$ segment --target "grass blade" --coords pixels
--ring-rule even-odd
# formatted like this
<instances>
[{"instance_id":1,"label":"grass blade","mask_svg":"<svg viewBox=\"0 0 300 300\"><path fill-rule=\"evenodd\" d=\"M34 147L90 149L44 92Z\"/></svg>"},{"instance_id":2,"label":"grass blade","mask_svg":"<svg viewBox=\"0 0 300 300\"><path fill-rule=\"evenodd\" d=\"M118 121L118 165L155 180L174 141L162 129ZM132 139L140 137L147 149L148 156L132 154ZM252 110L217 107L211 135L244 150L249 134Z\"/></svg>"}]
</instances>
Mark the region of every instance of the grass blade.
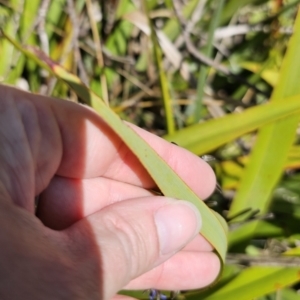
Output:
<instances>
[{"instance_id":1,"label":"grass blade","mask_svg":"<svg viewBox=\"0 0 300 300\"><path fill-rule=\"evenodd\" d=\"M172 103L169 91L168 83L164 69L163 64L162 55L162 51L159 45L157 34L152 21L149 15L149 9L148 5L147 0L144 0L143 2L146 12L151 33L151 37L156 64L159 75L160 84L163 103L166 121L166 125L168 134L173 134L175 131L175 124L174 120Z\"/></svg>"},{"instance_id":2,"label":"grass blade","mask_svg":"<svg viewBox=\"0 0 300 300\"><path fill-rule=\"evenodd\" d=\"M174 142L198 155L202 155L216 149L216 148L241 136L246 133L253 131L267 124L289 116L299 114L300 110L300 91L299 94L290 97L286 97L281 101L273 102L255 107L244 110L242 113L231 114L221 118L210 120L204 123L193 125L185 128L172 135L163 136L166 140Z\"/></svg>"},{"instance_id":3,"label":"grass blade","mask_svg":"<svg viewBox=\"0 0 300 300\"><path fill-rule=\"evenodd\" d=\"M239 188L231 206L229 213L229 217L246 208L258 209L261 213L265 213L270 205L272 192L281 176L290 150L295 137L296 130L299 119L299 115L295 115L282 119L275 123L269 124L263 127L259 132L255 146L250 156L250 158L241 180ZM294 34L291 39L288 48L280 73L279 83L275 88L271 98L271 103L287 106L292 96L300 94L299 78L300 76L300 62L298 58L298 54L300 50L300 14L298 14L294 29ZM255 226L252 226L253 232L255 231Z\"/></svg>"},{"instance_id":4,"label":"grass blade","mask_svg":"<svg viewBox=\"0 0 300 300\"><path fill-rule=\"evenodd\" d=\"M270 267L257 266L251 267L243 271L236 277L228 283L222 288L217 291L204 299L209 300L229 300L236 299L243 300L256 299L256 298L277 290L285 286L291 285L299 281L299 268ZM187 297L188 300L193 300L200 299L199 295L196 294L196 297Z\"/></svg>"},{"instance_id":5,"label":"grass blade","mask_svg":"<svg viewBox=\"0 0 300 300\"><path fill-rule=\"evenodd\" d=\"M95 109L101 117L120 137L138 158L153 178L164 195L180 199L184 199L189 201L195 205L201 213L203 221L203 225L201 232L206 239L214 246L220 256L221 260L224 262L227 245L227 227L225 221L213 211L207 207L205 203L198 198L194 193L151 147L142 139L129 127L95 94L84 85L82 83L78 77L68 72L50 59L37 49L23 47L16 42L10 37L3 33L7 39L26 55L32 59L42 67L44 67L60 79L67 83L77 94L80 98Z\"/></svg>"},{"instance_id":6,"label":"grass blade","mask_svg":"<svg viewBox=\"0 0 300 300\"><path fill-rule=\"evenodd\" d=\"M207 66L202 65L200 68L197 87L195 106L193 119L193 123L198 123L201 119L203 117L201 113L203 104L204 91L208 72L209 68ZM215 3L217 6L214 11L213 17L210 23L207 39L207 43L203 51L203 54L210 58L211 58L213 47L214 36L215 30L216 30L220 20L221 14L224 4L225 0L219 0Z\"/></svg>"}]
</instances>

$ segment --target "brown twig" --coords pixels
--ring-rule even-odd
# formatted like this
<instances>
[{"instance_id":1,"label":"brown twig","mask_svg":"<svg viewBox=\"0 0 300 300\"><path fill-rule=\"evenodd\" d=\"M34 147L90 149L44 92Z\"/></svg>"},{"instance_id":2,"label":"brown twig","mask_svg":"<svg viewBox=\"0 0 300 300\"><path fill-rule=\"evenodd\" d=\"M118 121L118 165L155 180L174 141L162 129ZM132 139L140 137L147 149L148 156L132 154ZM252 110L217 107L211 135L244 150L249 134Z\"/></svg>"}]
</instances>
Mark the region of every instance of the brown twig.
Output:
<instances>
[{"instance_id":1,"label":"brown twig","mask_svg":"<svg viewBox=\"0 0 300 300\"><path fill-rule=\"evenodd\" d=\"M84 84L89 85L89 80L82 59L79 47L79 43L78 39L80 30L80 22L79 22L73 0L68 0L68 11L69 15L72 25L73 29L73 33L71 45L74 47L74 55L75 61L77 64L79 71L79 76L83 82Z\"/></svg>"}]
</instances>

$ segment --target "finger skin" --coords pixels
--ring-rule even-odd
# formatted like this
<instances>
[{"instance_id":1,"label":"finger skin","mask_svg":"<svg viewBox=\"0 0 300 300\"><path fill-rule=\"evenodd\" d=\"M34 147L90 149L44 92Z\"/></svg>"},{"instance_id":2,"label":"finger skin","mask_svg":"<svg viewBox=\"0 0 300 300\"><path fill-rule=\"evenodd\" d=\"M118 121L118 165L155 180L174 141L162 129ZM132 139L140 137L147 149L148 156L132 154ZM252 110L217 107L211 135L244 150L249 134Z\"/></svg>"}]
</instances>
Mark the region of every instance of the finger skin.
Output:
<instances>
[{"instance_id":1,"label":"finger skin","mask_svg":"<svg viewBox=\"0 0 300 300\"><path fill-rule=\"evenodd\" d=\"M80 180L78 179L70 179L65 177L55 176L52 180L46 191L40 195L38 208L36 214L43 222L47 226L52 229L61 230L66 228L85 217L90 215L113 203L134 198L153 195L153 192L145 189L122 182L100 177Z\"/></svg>"},{"instance_id":2,"label":"finger skin","mask_svg":"<svg viewBox=\"0 0 300 300\"><path fill-rule=\"evenodd\" d=\"M118 295L118 294L114 296L113 296L111 300L138 300L135 298L123 295Z\"/></svg>"},{"instance_id":3,"label":"finger skin","mask_svg":"<svg viewBox=\"0 0 300 300\"><path fill-rule=\"evenodd\" d=\"M131 281L125 288L130 290L141 289L148 289L152 288L160 290L189 290L202 288L212 283L216 278L220 270L220 261L216 254L211 252L188 252L180 251L164 263L146 273Z\"/></svg>"},{"instance_id":4,"label":"finger skin","mask_svg":"<svg viewBox=\"0 0 300 300\"><path fill-rule=\"evenodd\" d=\"M4 300L9 300L30 299L34 300L43 299L47 300L56 299L100 299L102 294L101 276L99 268L95 268L95 262L99 260L99 255L93 246L95 244L91 238L82 239L75 244L71 244L69 238L63 233L50 230L43 226L41 222L33 215L26 210L15 205L10 201L4 201L11 198L0 184L0 225L1 229L0 240L0 262L1 266L0 271L0 298Z\"/></svg>"},{"instance_id":5,"label":"finger skin","mask_svg":"<svg viewBox=\"0 0 300 300\"><path fill-rule=\"evenodd\" d=\"M0 180L5 186L14 203L32 212L34 211L34 196L39 193L48 185L51 178L59 166L62 154L62 149L59 128L52 111L42 102L35 104L29 99L33 95L14 89L0 85L0 171Z\"/></svg>"},{"instance_id":6,"label":"finger skin","mask_svg":"<svg viewBox=\"0 0 300 300\"><path fill-rule=\"evenodd\" d=\"M152 274L152 269L163 263L172 256L172 252L163 254L160 249L154 217L156 212L162 207L179 202L171 198L150 196L143 199L134 199L118 202L76 223L65 231L53 231L43 226L39 220L27 211L0 199L0 225L2 229L0 254L7 259L1 261L0 275L2 279L0 283L0 298L13 300L22 298L33 299L111 299L121 289L133 282L133 288L140 289L147 285L156 286L161 279L165 280L169 277L168 287L176 289L179 277L182 272L182 263L189 265L189 257L174 260L165 267L166 272L156 271ZM201 272L187 272L186 282L193 280L188 276L201 275ZM206 256L207 264L213 264L213 258ZM183 224L188 225L190 216ZM150 271L148 277L141 275ZM178 219L181 215L174 215L174 219ZM1 196L6 193L0 189ZM189 284L180 286L190 288ZM217 273L213 267L211 273ZM202 286L200 278L198 285ZM190 262L195 263L194 258ZM205 283L209 283L206 278ZM13 288L18 285L18 289Z\"/></svg>"},{"instance_id":7,"label":"finger skin","mask_svg":"<svg viewBox=\"0 0 300 300\"><path fill-rule=\"evenodd\" d=\"M2 97L7 100L5 106L9 102L14 104L20 119L24 121L23 127L27 128L32 119L36 119L36 125L39 131L31 142L36 144L34 148L39 148L39 156L32 152L32 157L37 165L46 168L48 177L52 177L55 169L57 175L73 178L92 178L102 176L151 189L155 184L134 155L121 140L102 120L95 112L81 105L66 101L36 95L17 90L10 87L0 85L0 92L6 96ZM147 141L163 158L188 184L196 193L205 198L213 191L215 184L215 176L209 165L196 156L185 150L141 129L131 125L137 133ZM49 183L49 178L43 180Z\"/></svg>"},{"instance_id":8,"label":"finger skin","mask_svg":"<svg viewBox=\"0 0 300 300\"><path fill-rule=\"evenodd\" d=\"M140 199L132 199L119 202L106 207L100 211L80 221L65 231L72 241L82 240L86 237L87 227L91 231L98 249L101 249L101 267L105 276L103 285L107 290L103 291L107 298L112 297L115 292L125 286L136 289L141 289L159 286L164 286L171 289L177 289L179 285L183 289L187 289L197 286L201 287L212 282L216 277L219 271L220 267L217 256L211 252L197 253L186 251L182 251L180 256L173 256L173 253L164 254L159 251L160 247L153 215L162 207L171 203L177 203L177 200L172 200L166 197L155 197L151 196ZM187 227L192 219L186 219L184 223ZM185 277L185 280L181 280L181 284L178 285L182 273ZM206 260L205 264L198 258ZM179 215L174 215L175 220ZM198 279L193 278L197 276Z\"/></svg>"},{"instance_id":9,"label":"finger skin","mask_svg":"<svg viewBox=\"0 0 300 300\"><path fill-rule=\"evenodd\" d=\"M158 285L159 276L163 285L170 278L169 287L176 289L177 280L173 281L169 274L182 271L184 260L191 274L201 274L201 267L197 269L189 265L185 258L190 257L192 262L196 265L196 257L200 258L207 257L207 265L212 265L210 280L196 282L200 286L206 284L216 276L218 267L214 262L214 255L209 256L210 246L198 235L196 239L186 241L181 238L170 240L160 239L155 222L155 215L173 199L149 195L148 189L155 188L155 183L135 156L115 133L91 109L66 101L26 93L10 87L0 85L0 226L2 230L0 237L0 256L9 259L1 259L0 277L6 279L0 283L0 295L14 295L6 299L20 299L25 292L29 299L93 299L108 299L114 296L118 290L130 284L138 288L150 285ZM171 144L133 125L129 125L158 152L161 156L201 198L208 196L214 188L215 178L211 168L196 156L181 148ZM181 223L185 215L181 212L171 218L182 230L197 227L190 218ZM161 254L161 244L172 245L180 242L180 247L170 254ZM34 197L42 192L39 214L40 220L34 214ZM59 178L73 184L61 184L56 200L53 188ZM101 194L101 178L111 183ZM37 289L33 283L40 281L40 285ZM51 217L57 224L51 223ZM64 217L68 222L61 222ZM22 287L18 291L15 286Z\"/></svg>"}]
</instances>

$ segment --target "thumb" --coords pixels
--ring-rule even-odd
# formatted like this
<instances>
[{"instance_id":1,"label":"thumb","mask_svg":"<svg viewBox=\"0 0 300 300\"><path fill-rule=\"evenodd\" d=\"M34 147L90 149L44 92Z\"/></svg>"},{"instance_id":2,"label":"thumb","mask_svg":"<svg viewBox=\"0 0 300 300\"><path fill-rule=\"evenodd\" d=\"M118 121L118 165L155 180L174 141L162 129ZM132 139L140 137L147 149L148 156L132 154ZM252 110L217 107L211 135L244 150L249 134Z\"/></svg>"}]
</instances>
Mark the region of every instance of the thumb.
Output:
<instances>
[{"instance_id":1,"label":"thumb","mask_svg":"<svg viewBox=\"0 0 300 300\"><path fill-rule=\"evenodd\" d=\"M72 228L70 234L81 235L73 239L75 248L79 241L85 240L89 235L90 243L92 239L96 249L94 259L98 269L100 291L102 295L103 299L109 299L113 296L133 279L157 266L165 261L181 249L197 235L201 226L201 217L196 207L188 202L165 197L151 196L123 201L109 206L79 222ZM89 233L87 236L87 228L89 228Z\"/></svg>"}]
</instances>

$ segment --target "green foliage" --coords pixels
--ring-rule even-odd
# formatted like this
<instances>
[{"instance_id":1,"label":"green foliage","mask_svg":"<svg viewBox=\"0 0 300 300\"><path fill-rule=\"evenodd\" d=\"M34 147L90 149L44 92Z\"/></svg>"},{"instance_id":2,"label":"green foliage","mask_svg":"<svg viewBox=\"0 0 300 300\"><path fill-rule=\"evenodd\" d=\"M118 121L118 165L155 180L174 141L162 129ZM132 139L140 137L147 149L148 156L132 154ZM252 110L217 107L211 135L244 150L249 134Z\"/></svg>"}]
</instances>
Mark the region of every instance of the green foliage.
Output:
<instances>
[{"instance_id":1,"label":"green foliage","mask_svg":"<svg viewBox=\"0 0 300 300\"><path fill-rule=\"evenodd\" d=\"M229 254L218 282L208 289L183 293L177 298L196 299L298 299L300 220L300 151L298 126L300 106L300 45L300 16L296 17L299 0L274 1L241 0L219 1L215 0L161 1L152 0L136 1L127 0L111 1L49 1L49 7L43 7L47 1L31 0L0 1L0 26L4 33L0 38L0 82L12 84L32 91L75 101L89 102L141 159L165 195L192 200L202 212L204 223L203 233L224 257L227 243L224 237L223 221L196 197L186 186L156 155L151 149L125 126L116 115L158 134L199 155L210 154L216 158L211 162L224 192L213 194L207 203L229 222ZM108 107L98 98L107 90ZM93 14L88 14L87 5L92 2ZM144 293L134 293L137 298L148 298ZM152 159L143 158L143 151L147 151ZM14 45L22 44L19 50ZM48 55L55 63L48 60ZM86 88L82 82L92 89Z\"/></svg>"},{"instance_id":2,"label":"green foliage","mask_svg":"<svg viewBox=\"0 0 300 300\"><path fill-rule=\"evenodd\" d=\"M153 149L128 126L106 105L104 101L83 84L78 77L73 74L68 72L59 65L48 58L40 51L29 48L31 51L24 48L10 37L3 33L8 40L25 55L30 58L42 67L45 67L48 71L53 73L57 78L65 82L76 94L82 101L95 109L99 115L119 136L127 145L130 149L139 159L144 166L155 181L160 190L164 195L180 199L186 199L195 205L199 210L203 220L203 224L201 230L201 234L214 246L223 262L225 261L225 256L227 248L227 242L226 238L227 228L225 221L216 213L208 208L180 178L157 154Z\"/></svg>"}]
</instances>

